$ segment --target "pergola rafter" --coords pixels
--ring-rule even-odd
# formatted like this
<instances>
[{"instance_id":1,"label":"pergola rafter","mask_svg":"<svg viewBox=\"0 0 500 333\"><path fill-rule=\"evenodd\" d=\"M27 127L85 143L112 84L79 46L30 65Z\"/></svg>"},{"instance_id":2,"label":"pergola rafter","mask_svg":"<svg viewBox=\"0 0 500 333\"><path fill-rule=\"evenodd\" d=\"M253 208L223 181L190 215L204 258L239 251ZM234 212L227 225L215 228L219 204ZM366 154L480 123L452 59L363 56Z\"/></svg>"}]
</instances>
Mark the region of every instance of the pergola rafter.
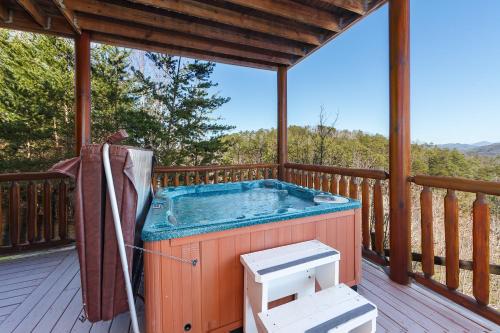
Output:
<instances>
[{"instance_id":1,"label":"pergola rafter","mask_svg":"<svg viewBox=\"0 0 500 333\"><path fill-rule=\"evenodd\" d=\"M208 1L194 0L109 0L105 1L89 0L4 0L0 9L0 27L43 33L75 38L84 30L88 32L92 41L105 42L115 45L164 52L196 58L263 69L276 70L281 66L292 66L350 27L353 23L367 15L387 0L258 0L254 1L232 0L212 0Z\"/></svg>"}]
</instances>

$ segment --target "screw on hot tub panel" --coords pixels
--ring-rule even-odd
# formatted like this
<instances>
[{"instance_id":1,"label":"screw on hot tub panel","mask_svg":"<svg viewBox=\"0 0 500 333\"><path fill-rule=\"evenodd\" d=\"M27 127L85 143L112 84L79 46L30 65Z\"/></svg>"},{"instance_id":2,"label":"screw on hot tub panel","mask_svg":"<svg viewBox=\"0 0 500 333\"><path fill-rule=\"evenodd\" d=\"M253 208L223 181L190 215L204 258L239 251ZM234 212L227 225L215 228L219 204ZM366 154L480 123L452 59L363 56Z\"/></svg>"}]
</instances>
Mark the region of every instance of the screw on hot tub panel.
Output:
<instances>
[{"instance_id":1,"label":"screw on hot tub panel","mask_svg":"<svg viewBox=\"0 0 500 333\"><path fill-rule=\"evenodd\" d=\"M191 330L192 326L190 323L188 323L184 325L184 331L186 331L186 332Z\"/></svg>"}]
</instances>

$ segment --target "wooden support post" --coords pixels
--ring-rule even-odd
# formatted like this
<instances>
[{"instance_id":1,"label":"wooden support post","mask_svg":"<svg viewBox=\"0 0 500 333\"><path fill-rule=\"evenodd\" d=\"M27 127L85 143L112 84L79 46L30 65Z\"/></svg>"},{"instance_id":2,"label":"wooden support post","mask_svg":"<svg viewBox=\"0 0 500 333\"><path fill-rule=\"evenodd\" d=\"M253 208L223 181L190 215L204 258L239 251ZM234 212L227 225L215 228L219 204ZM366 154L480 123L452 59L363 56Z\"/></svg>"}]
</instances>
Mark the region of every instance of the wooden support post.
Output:
<instances>
[{"instance_id":1,"label":"wooden support post","mask_svg":"<svg viewBox=\"0 0 500 333\"><path fill-rule=\"evenodd\" d=\"M408 180L410 173L410 142L410 50L410 0L390 0L389 4L390 84L390 123L389 146L390 200L390 247L391 251L390 262L390 275L391 279L401 284L408 284L408 272L410 268L410 226L411 211L410 184Z\"/></svg>"},{"instance_id":2,"label":"wooden support post","mask_svg":"<svg viewBox=\"0 0 500 333\"><path fill-rule=\"evenodd\" d=\"M82 33L75 37L75 96L76 100L75 121L75 132L76 155L80 154L81 147L86 144L90 143L90 130L91 92L91 83L90 44L90 34L86 31L82 31Z\"/></svg>"},{"instance_id":3,"label":"wooden support post","mask_svg":"<svg viewBox=\"0 0 500 333\"><path fill-rule=\"evenodd\" d=\"M284 164L287 163L288 156L287 147L287 67L281 66L278 69L277 81L278 105L278 116L277 127L278 131L277 138L278 160L278 177L281 181L285 179L285 171Z\"/></svg>"}]
</instances>

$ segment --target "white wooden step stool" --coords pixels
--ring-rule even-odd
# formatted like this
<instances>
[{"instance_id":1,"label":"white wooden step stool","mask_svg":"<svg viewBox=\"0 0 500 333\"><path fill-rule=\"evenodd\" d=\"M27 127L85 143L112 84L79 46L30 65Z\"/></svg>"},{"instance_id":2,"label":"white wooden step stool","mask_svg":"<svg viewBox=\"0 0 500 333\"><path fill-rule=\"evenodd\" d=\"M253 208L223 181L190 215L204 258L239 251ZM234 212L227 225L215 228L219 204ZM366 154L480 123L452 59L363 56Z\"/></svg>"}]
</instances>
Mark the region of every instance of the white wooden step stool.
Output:
<instances>
[{"instance_id":1,"label":"white wooden step stool","mask_svg":"<svg viewBox=\"0 0 500 333\"><path fill-rule=\"evenodd\" d=\"M291 295L298 299L315 293L315 282L317 281L322 290L339 284L339 268L340 252L316 240L303 242L242 255L240 259L245 268L244 287L244 327L246 333L257 332L256 320L257 314L268 309L268 303L275 300Z\"/></svg>"},{"instance_id":2,"label":"white wooden step stool","mask_svg":"<svg viewBox=\"0 0 500 333\"><path fill-rule=\"evenodd\" d=\"M351 332L362 333L375 332L376 326L377 309L375 305L368 301L344 284L341 284L293 301L263 312L259 313L257 323L259 332L274 333L316 333Z\"/></svg>"}]
</instances>

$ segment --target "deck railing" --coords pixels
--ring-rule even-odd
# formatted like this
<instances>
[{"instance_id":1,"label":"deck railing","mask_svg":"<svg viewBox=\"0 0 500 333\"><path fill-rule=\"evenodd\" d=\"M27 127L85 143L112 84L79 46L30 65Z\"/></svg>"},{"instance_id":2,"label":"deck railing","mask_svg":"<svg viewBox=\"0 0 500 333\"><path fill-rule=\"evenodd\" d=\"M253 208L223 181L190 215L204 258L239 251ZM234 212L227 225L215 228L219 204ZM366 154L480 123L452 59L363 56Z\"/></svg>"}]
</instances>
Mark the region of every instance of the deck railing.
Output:
<instances>
[{"instance_id":1,"label":"deck railing","mask_svg":"<svg viewBox=\"0 0 500 333\"><path fill-rule=\"evenodd\" d=\"M500 186L498 182L489 182L446 177L424 176L418 175L409 179L419 190L421 241L421 252L412 252L412 261L421 263L421 272L417 269L409 274L418 282L497 323L500 315L490 304L491 284L489 275L500 275L500 266L490 260L490 206L487 200L488 196L500 196ZM70 183L68 178L56 173L43 172L37 173L0 174L0 254L9 253L71 242L68 229L72 216L68 199ZM387 200L389 175L385 171L287 163L285 167L285 180L306 187L358 199L362 205L362 241L364 257L383 265L390 259ZM234 182L277 177L278 164L248 164L244 165L220 165L189 167L155 167L153 181L153 187ZM476 194L472 207L472 260L461 260L459 254L459 201L456 192L464 192ZM446 192L443 200L445 257L435 255L435 244L432 188L436 192ZM472 298L458 291L460 269L472 271ZM446 266L445 283L438 282L434 272L436 265Z\"/></svg>"},{"instance_id":2,"label":"deck railing","mask_svg":"<svg viewBox=\"0 0 500 333\"><path fill-rule=\"evenodd\" d=\"M153 176L153 185L155 189L162 186L173 186L197 184L212 184L241 181L273 178L277 177L278 164L243 164L241 165L217 165L189 167L156 167Z\"/></svg>"},{"instance_id":3,"label":"deck railing","mask_svg":"<svg viewBox=\"0 0 500 333\"><path fill-rule=\"evenodd\" d=\"M414 259L420 260L422 273L415 272L410 274L420 283L464 306L469 308L492 320L499 322L500 313L487 306L490 302L490 274L500 275L500 266L490 261L490 207L486 195L500 196L500 183L448 177L428 176L418 175L411 178L411 182L421 187L420 198L421 252L421 257L414 255ZM472 206L472 261L460 260L459 230L459 202L456 191L476 194ZM432 189L438 189L446 191L443 201L444 209L444 223L445 257L435 256L434 240L433 194ZM456 291L459 286L460 268L472 271L472 293L475 299ZM444 284L433 279L435 264L445 265L446 271Z\"/></svg>"},{"instance_id":4,"label":"deck railing","mask_svg":"<svg viewBox=\"0 0 500 333\"><path fill-rule=\"evenodd\" d=\"M45 172L0 174L0 254L4 254L47 247L69 243L72 240L68 236L68 223L69 217L68 210L69 206L68 193L69 182L67 177L57 173Z\"/></svg>"},{"instance_id":5,"label":"deck railing","mask_svg":"<svg viewBox=\"0 0 500 333\"><path fill-rule=\"evenodd\" d=\"M385 224L384 196L386 181L389 177L388 173L382 170L346 168L314 165L309 165L290 163L285 164L285 177L287 181L306 187L341 195L355 199L360 200L362 205L362 237L363 255L380 264L386 264L384 248L386 241L387 233L384 229Z\"/></svg>"}]
</instances>

